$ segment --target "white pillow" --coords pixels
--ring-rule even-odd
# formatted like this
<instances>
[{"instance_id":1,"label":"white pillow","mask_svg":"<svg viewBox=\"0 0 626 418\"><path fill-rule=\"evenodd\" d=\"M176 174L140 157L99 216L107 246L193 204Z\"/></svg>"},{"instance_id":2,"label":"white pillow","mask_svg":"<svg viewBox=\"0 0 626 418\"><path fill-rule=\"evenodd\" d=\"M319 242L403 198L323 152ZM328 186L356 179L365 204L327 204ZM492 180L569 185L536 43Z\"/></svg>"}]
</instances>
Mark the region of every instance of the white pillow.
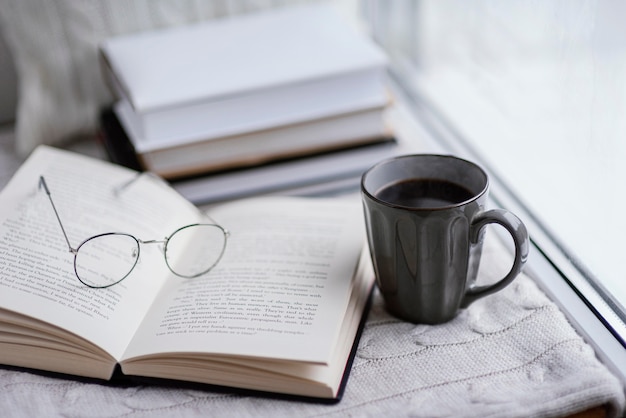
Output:
<instances>
[{"instance_id":1,"label":"white pillow","mask_svg":"<svg viewBox=\"0 0 626 418\"><path fill-rule=\"evenodd\" d=\"M0 0L0 27L14 58L18 79L18 102L16 120L16 149L22 156L26 155L39 144L58 144L81 135L94 135L98 126L98 115L103 106L111 103L112 98L102 78L97 53L98 44L103 39L116 35L176 25L304 1L299 0L68 0Z\"/></svg>"}]
</instances>

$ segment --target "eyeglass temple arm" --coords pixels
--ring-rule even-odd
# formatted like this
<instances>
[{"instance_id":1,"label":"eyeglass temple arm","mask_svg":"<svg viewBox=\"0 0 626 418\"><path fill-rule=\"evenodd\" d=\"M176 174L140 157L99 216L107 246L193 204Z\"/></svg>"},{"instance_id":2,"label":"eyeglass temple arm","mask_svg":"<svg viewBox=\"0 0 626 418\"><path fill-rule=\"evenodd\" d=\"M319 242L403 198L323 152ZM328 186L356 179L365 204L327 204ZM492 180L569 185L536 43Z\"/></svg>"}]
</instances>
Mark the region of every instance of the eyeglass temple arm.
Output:
<instances>
[{"instance_id":1,"label":"eyeglass temple arm","mask_svg":"<svg viewBox=\"0 0 626 418\"><path fill-rule=\"evenodd\" d=\"M39 183L39 189L43 188L51 204L56 217L58 221L70 252L75 253L76 251L71 245L56 208L52 199L50 191L43 176L40 176Z\"/></svg>"}]
</instances>

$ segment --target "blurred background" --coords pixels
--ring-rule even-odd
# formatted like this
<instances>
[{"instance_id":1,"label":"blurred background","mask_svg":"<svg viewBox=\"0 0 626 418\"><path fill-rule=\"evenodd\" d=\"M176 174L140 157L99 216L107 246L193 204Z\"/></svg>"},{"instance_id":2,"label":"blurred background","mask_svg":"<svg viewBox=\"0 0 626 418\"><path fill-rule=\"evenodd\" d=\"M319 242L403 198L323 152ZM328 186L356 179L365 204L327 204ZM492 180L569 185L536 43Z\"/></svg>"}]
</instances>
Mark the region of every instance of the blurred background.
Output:
<instances>
[{"instance_id":1,"label":"blurred background","mask_svg":"<svg viewBox=\"0 0 626 418\"><path fill-rule=\"evenodd\" d=\"M17 82L14 64L4 38L0 35L0 96L3 100L0 100L0 124L5 124L13 121L15 117L15 113L17 97Z\"/></svg>"}]
</instances>

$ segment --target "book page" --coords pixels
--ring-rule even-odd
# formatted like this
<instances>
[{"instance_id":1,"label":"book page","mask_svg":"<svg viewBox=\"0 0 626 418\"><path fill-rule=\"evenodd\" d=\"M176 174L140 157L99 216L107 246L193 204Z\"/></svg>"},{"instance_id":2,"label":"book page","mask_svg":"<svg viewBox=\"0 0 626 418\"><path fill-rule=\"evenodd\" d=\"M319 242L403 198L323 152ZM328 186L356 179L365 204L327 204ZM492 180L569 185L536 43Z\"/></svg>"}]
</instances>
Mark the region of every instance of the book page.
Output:
<instances>
[{"instance_id":1,"label":"book page","mask_svg":"<svg viewBox=\"0 0 626 418\"><path fill-rule=\"evenodd\" d=\"M25 315L44 320L76 334L107 350L113 357L119 358L164 280L171 276L157 245L142 245L138 263L130 275L119 284L103 289L92 289L80 283L74 272L74 256L69 250L51 204L44 190L38 188L39 176L44 176L72 247L76 248L82 241L96 234L108 232L125 232L142 239L160 239L173 232L177 227L198 221L199 211L193 206L156 180L143 176L117 196L113 191L115 187L135 177L136 173L105 162L47 147L39 147L26 162L0 195L0 306Z\"/></svg>"},{"instance_id":2,"label":"book page","mask_svg":"<svg viewBox=\"0 0 626 418\"><path fill-rule=\"evenodd\" d=\"M189 280L173 280L167 282L123 358L128 358L162 352L192 352L298 361L325 364L331 357L348 304L356 267L364 242L364 226L360 202L356 199L320 199L267 197L232 202L210 211L210 216L229 229L231 233L224 257L217 267L205 277Z\"/></svg>"}]
</instances>

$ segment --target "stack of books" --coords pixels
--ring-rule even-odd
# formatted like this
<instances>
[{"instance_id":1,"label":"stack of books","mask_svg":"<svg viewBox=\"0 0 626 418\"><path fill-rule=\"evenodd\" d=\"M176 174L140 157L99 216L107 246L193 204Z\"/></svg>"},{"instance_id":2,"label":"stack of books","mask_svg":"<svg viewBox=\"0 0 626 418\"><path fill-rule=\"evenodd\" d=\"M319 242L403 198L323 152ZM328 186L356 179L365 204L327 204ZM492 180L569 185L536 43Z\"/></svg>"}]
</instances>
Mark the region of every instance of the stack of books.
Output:
<instances>
[{"instance_id":1,"label":"stack of books","mask_svg":"<svg viewBox=\"0 0 626 418\"><path fill-rule=\"evenodd\" d=\"M170 180L262 166L275 162L319 156L374 145L387 149L392 136L385 124L384 113L389 103L385 82L387 60L383 52L372 42L349 25L329 4L312 4L254 13L178 27L111 38L99 45L103 72L117 99L109 116L119 125L123 135L105 134L109 150L119 154L124 149L134 155L141 169L153 171Z\"/></svg>"}]
</instances>

